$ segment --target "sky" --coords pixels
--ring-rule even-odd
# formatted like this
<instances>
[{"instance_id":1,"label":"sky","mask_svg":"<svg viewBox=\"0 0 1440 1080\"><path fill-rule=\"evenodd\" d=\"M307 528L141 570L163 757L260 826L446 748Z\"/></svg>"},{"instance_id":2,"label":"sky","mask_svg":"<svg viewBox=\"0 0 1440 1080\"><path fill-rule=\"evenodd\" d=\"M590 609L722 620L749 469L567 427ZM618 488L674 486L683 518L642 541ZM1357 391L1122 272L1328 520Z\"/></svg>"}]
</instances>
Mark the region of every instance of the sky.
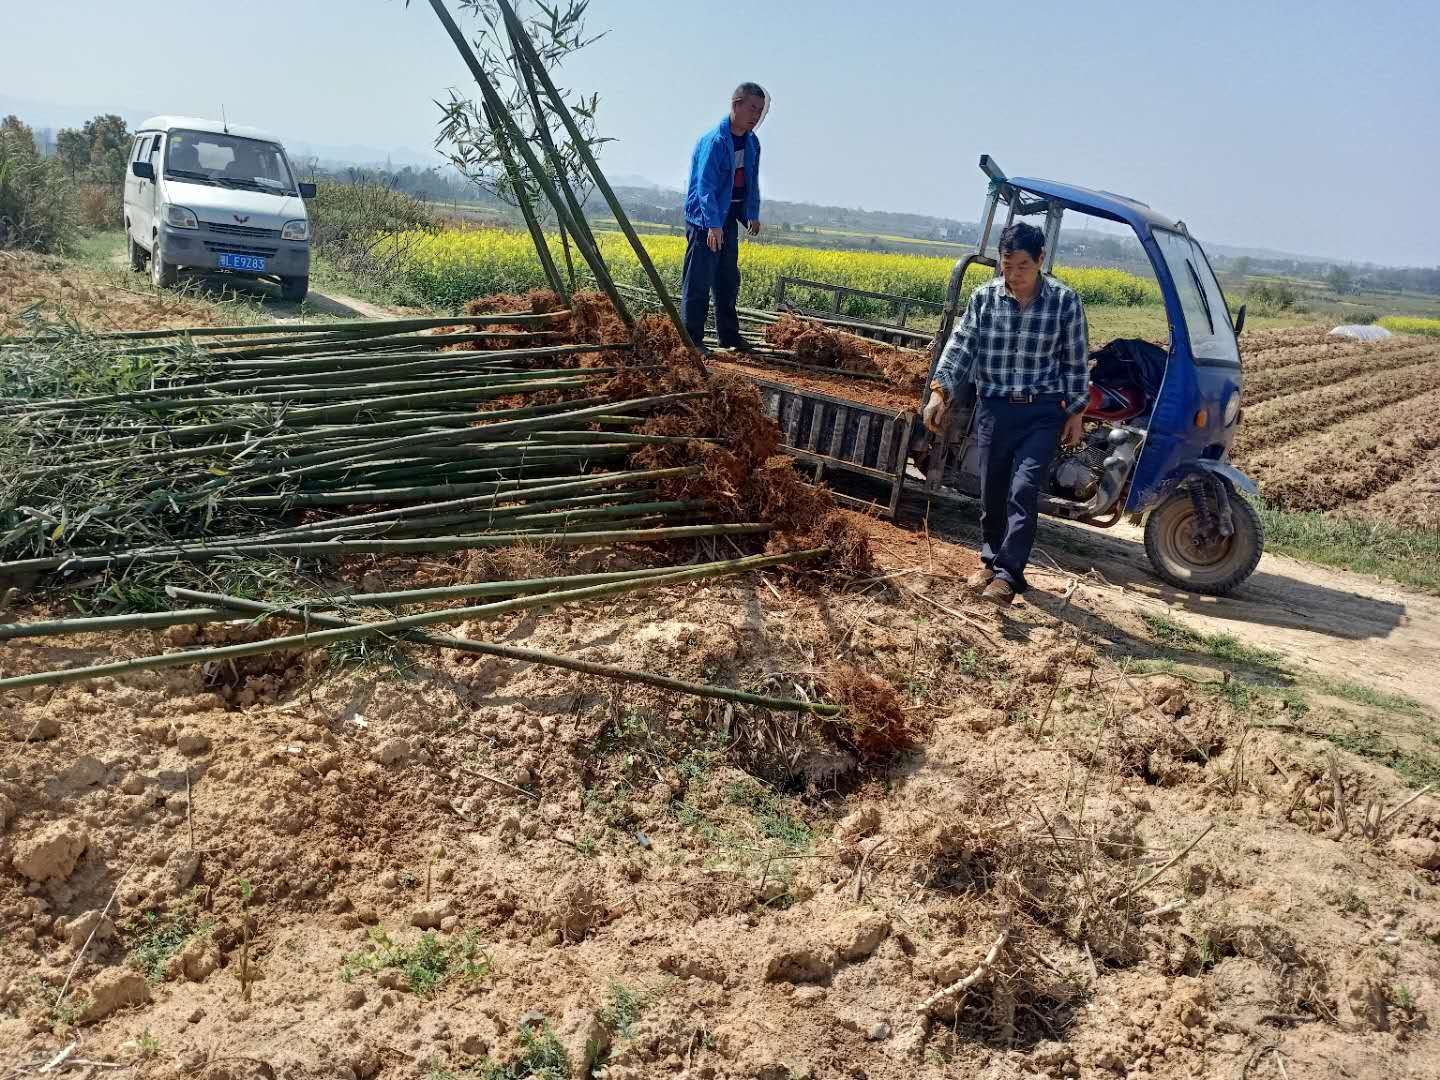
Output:
<instances>
[{"instance_id":1,"label":"sky","mask_svg":"<svg viewBox=\"0 0 1440 1080\"><path fill-rule=\"evenodd\" d=\"M599 94L606 172L682 187L695 139L722 118L735 83L754 79L771 91L774 106L762 129L762 192L775 198L975 220L985 191L977 157L989 152L1010 175L1042 177L1121 192L1185 221L1201 240L1396 265L1440 265L1440 219L1427 197L1440 189L1440 4L1432 0L1206 0L1100 0L981 5L967 0L893 0L882 4L783 0L591 0L590 25L607 36L566 63L561 84ZM0 0L4 60L0 67L0 108L107 107L135 120L152 111L217 116L274 130L297 144L393 150L398 158L429 153L438 113L434 100L474 85L425 0L226 0L56 0Z\"/></svg>"}]
</instances>

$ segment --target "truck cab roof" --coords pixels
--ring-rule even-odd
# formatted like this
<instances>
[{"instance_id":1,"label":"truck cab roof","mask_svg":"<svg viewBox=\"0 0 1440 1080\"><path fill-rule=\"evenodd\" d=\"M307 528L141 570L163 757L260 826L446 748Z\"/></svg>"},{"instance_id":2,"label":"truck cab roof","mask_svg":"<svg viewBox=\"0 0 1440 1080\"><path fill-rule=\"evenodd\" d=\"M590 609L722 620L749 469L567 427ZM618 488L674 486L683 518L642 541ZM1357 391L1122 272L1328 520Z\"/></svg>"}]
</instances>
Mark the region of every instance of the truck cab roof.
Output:
<instances>
[{"instance_id":1,"label":"truck cab roof","mask_svg":"<svg viewBox=\"0 0 1440 1080\"><path fill-rule=\"evenodd\" d=\"M228 134L232 136L280 143L279 139L270 133L257 128L202 118L171 115L161 115L147 119L138 130L167 132L177 129L216 134Z\"/></svg>"},{"instance_id":2,"label":"truck cab roof","mask_svg":"<svg viewBox=\"0 0 1440 1080\"><path fill-rule=\"evenodd\" d=\"M1023 192L1059 202L1069 209L1129 225L1142 239L1148 237L1151 227L1177 231L1180 227L1177 223L1138 200L1108 192L1036 178L1013 177L1005 179L1007 184Z\"/></svg>"}]
</instances>

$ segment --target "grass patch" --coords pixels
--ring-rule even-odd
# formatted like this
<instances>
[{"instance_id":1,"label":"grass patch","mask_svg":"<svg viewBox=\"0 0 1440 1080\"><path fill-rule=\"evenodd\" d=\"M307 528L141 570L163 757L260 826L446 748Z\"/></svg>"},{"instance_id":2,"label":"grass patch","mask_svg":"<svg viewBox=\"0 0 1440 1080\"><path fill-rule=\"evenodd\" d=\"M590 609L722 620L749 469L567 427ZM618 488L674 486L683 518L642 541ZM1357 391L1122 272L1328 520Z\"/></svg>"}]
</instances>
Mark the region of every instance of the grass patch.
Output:
<instances>
[{"instance_id":1,"label":"grass patch","mask_svg":"<svg viewBox=\"0 0 1440 1080\"><path fill-rule=\"evenodd\" d=\"M333 672L348 668L357 668L370 671L382 678L408 679L414 677L416 670L415 662L407 652L401 640L387 637L373 637L342 640L330 643L327 647L327 664Z\"/></svg>"},{"instance_id":2,"label":"grass patch","mask_svg":"<svg viewBox=\"0 0 1440 1080\"><path fill-rule=\"evenodd\" d=\"M782 846L797 851L808 850L814 843L814 831L804 822L790 813L786 800L776 793L752 783L737 781L726 785L724 794L726 801L749 811L761 833L768 839L778 841Z\"/></svg>"},{"instance_id":3,"label":"grass patch","mask_svg":"<svg viewBox=\"0 0 1440 1080\"><path fill-rule=\"evenodd\" d=\"M127 964L141 972L150 984L162 983L166 977L170 960L184 949L191 939L208 931L213 924L210 920L199 919L192 911L181 911L167 918L153 911L144 914L138 924L129 929L134 936L126 957Z\"/></svg>"},{"instance_id":4,"label":"grass patch","mask_svg":"<svg viewBox=\"0 0 1440 1080\"><path fill-rule=\"evenodd\" d=\"M520 1055L514 1060L504 1065L487 1061L471 1074L476 1080L567 1080L572 1074L572 1067L567 1052L547 1022L536 1027L527 1026L520 1029L518 1035L521 1046Z\"/></svg>"},{"instance_id":5,"label":"grass patch","mask_svg":"<svg viewBox=\"0 0 1440 1080\"><path fill-rule=\"evenodd\" d=\"M1318 687L1326 694L1357 704L1383 711L1413 716L1424 716L1426 711L1419 701L1402 694L1389 694L1361 684L1345 681L1322 681Z\"/></svg>"},{"instance_id":6,"label":"grass patch","mask_svg":"<svg viewBox=\"0 0 1440 1080\"><path fill-rule=\"evenodd\" d=\"M69 255L76 261L88 266L109 272L116 268L115 258L126 252L126 237L123 229L97 231L83 234L75 241Z\"/></svg>"},{"instance_id":7,"label":"grass patch","mask_svg":"<svg viewBox=\"0 0 1440 1080\"><path fill-rule=\"evenodd\" d=\"M1188 627L1167 615L1146 613L1141 616L1152 638L1157 644L1173 649L1206 654L1228 663L1258 668L1281 670L1283 654L1243 643L1232 635L1220 633L1204 633Z\"/></svg>"},{"instance_id":8,"label":"grass patch","mask_svg":"<svg viewBox=\"0 0 1440 1080\"><path fill-rule=\"evenodd\" d=\"M1440 529L1408 528L1375 521L1336 519L1319 512L1286 512L1255 502L1264 524L1266 551L1357 573L1373 574L1425 592L1440 594Z\"/></svg>"},{"instance_id":9,"label":"grass patch","mask_svg":"<svg viewBox=\"0 0 1440 1080\"><path fill-rule=\"evenodd\" d=\"M744 811L749 821L737 821L721 813L709 814L689 798L674 805L673 812L678 822L689 830L708 847L715 849L715 855L706 859L706 866L730 866L785 887L784 892L764 902L769 906L784 907L794 901L788 890L795 880L797 863L783 856L808 854L814 846L815 831L791 811L785 798L751 781L736 781L725 785L721 795L727 805Z\"/></svg>"},{"instance_id":10,"label":"grass patch","mask_svg":"<svg viewBox=\"0 0 1440 1080\"><path fill-rule=\"evenodd\" d=\"M635 990L617 981L611 981L607 992L606 1003L598 1015L601 1022L616 1038L627 1039L633 1037L635 1025L641 1017L658 998L661 992L657 990Z\"/></svg>"},{"instance_id":11,"label":"grass patch","mask_svg":"<svg viewBox=\"0 0 1440 1080\"><path fill-rule=\"evenodd\" d=\"M432 996L451 976L458 976L469 985L478 982L489 976L491 968L490 958L481 947L476 933L471 931L455 941L441 942L434 933L425 933L413 944L403 945L393 942L382 928L370 930L370 940L361 951L344 956L340 969L340 979L348 983L359 973L377 973L386 969L396 969L402 972L411 991L422 997Z\"/></svg>"},{"instance_id":12,"label":"grass patch","mask_svg":"<svg viewBox=\"0 0 1440 1080\"><path fill-rule=\"evenodd\" d=\"M1405 751L1378 733L1379 732L1360 732L1334 733L1325 736L1326 741L1359 756L1391 768L1406 785L1412 788L1420 788L1430 784L1440 784L1440 758L1424 753Z\"/></svg>"}]
</instances>

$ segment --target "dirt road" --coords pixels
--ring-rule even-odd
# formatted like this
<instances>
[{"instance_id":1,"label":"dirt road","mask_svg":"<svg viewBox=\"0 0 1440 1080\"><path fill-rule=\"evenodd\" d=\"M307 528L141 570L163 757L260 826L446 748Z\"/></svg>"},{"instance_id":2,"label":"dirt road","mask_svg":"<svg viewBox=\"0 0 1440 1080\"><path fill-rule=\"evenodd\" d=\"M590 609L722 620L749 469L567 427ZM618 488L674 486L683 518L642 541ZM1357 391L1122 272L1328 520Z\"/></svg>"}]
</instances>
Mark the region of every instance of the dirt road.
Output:
<instances>
[{"instance_id":1,"label":"dirt road","mask_svg":"<svg viewBox=\"0 0 1440 1080\"><path fill-rule=\"evenodd\" d=\"M1041 527L1029 601L1042 608L1056 609L1069 582L1078 577L1084 588L1075 602L1091 613L1098 632L1118 646L1143 634L1142 614L1168 613L1199 633L1227 633L1245 643L1283 653L1287 667L1321 681L1352 681L1416 699L1433 712L1440 713L1440 598L1410 591L1380 579L1325 568L1283 556L1265 554L1255 575L1229 598L1204 597L1174 589L1156 578L1145 556L1141 529L1123 523L1106 531L1047 519ZM930 512L929 532L973 550L978 543L978 506ZM923 531L924 504L907 501L901 509L900 525Z\"/></svg>"}]
</instances>

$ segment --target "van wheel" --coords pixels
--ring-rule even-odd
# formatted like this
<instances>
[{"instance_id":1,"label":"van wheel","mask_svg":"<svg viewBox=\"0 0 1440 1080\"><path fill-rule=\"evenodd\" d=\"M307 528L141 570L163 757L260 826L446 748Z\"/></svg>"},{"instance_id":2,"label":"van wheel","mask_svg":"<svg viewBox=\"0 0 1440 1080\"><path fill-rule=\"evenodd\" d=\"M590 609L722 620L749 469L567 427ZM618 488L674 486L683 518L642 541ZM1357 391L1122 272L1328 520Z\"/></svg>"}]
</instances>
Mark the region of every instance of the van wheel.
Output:
<instances>
[{"instance_id":1,"label":"van wheel","mask_svg":"<svg viewBox=\"0 0 1440 1080\"><path fill-rule=\"evenodd\" d=\"M176 264L164 262L161 238L157 235L154 239L150 258L151 278L152 282L156 288L167 288L175 286L178 276L178 268Z\"/></svg>"},{"instance_id":2,"label":"van wheel","mask_svg":"<svg viewBox=\"0 0 1440 1080\"><path fill-rule=\"evenodd\" d=\"M129 269L134 272L140 272L145 269L146 259L146 252L135 241L133 237L127 232L127 252Z\"/></svg>"},{"instance_id":3,"label":"van wheel","mask_svg":"<svg viewBox=\"0 0 1440 1080\"><path fill-rule=\"evenodd\" d=\"M300 277L287 277L281 278L281 295L283 300L290 302L300 302L305 298L308 292L308 275Z\"/></svg>"},{"instance_id":4,"label":"van wheel","mask_svg":"<svg viewBox=\"0 0 1440 1080\"><path fill-rule=\"evenodd\" d=\"M1147 556L1161 578L1176 588L1208 595L1227 595L1251 576L1258 564L1263 549L1264 531L1260 516L1248 501L1237 495L1230 498L1235 532L1230 537L1210 544L1196 544L1192 534L1193 506L1187 491L1181 490L1150 514L1146 521L1144 537Z\"/></svg>"}]
</instances>

